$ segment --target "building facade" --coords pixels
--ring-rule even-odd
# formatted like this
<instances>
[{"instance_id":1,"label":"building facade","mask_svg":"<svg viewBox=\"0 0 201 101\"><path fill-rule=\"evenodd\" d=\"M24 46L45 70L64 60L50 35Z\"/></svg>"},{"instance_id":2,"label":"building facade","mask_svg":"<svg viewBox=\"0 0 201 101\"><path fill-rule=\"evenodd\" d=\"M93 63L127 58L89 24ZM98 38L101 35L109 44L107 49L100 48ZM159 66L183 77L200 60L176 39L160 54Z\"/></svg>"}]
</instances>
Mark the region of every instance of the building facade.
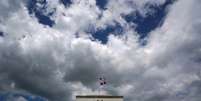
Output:
<instances>
[{"instance_id":1,"label":"building facade","mask_svg":"<svg viewBox=\"0 0 201 101\"><path fill-rule=\"evenodd\" d=\"M123 96L116 96L102 95L88 95L86 96L76 96L76 101L123 101Z\"/></svg>"}]
</instances>

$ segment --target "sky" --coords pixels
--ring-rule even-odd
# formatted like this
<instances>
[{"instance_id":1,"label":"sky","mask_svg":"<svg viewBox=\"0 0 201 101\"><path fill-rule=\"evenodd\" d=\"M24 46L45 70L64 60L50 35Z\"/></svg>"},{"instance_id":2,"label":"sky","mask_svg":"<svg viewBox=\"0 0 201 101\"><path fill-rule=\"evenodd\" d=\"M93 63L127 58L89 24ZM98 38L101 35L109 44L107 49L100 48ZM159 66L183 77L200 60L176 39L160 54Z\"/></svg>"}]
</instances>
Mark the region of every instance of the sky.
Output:
<instances>
[{"instance_id":1,"label":"sky","mask_svg":"<svg viewBox=\"0 0 201 101\"><path fill-rule=\"evenodd\" d=\"M105 76L107 83L102 89L100 93L110 95L120 95L124 96L124 101L201 101L201 13L198 13L201 8L201 0L0 0L0 101L75 101L75 95L92 95L99 94L99 88L98 77Z\"/></svg>"}]
</instances>

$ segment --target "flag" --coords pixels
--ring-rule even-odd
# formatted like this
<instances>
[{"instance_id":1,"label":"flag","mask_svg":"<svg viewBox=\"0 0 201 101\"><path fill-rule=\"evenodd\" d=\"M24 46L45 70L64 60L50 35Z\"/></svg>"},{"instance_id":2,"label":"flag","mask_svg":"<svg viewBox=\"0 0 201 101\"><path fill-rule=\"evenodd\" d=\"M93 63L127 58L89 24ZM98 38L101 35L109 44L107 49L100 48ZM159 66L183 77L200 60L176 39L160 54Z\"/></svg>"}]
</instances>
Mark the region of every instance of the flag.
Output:
<instances>
[{"instance_id":1,"label":"flag","mask_svg":"<svg viewBox=\"0 0 201 101\"><path fill-rule=\"evenodd\" d=\"M100 77L99 80L99 84L102 86L106 84L106 79L104 77Z\"/></svg>"}]
</instances>

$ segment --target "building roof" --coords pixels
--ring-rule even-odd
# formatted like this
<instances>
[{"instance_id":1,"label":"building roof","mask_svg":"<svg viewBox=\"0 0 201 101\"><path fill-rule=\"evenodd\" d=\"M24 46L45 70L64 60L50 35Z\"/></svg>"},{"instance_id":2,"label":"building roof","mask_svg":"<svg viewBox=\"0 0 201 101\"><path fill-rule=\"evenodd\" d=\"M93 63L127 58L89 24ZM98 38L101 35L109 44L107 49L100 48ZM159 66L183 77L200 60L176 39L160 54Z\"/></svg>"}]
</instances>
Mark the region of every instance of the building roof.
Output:
<instances>
[{"instance_id":1,"label":"building roof","mask_svg":"<svg viewBox=\"0 0 201 101\"><path fill-rule=\"evenodd\" d=\"M123 96L118 96L104 95L83 95L85 96L81 95L77 95L79 96L76 96L76 98L123 98Z\"/></svg>"}]
</instances>

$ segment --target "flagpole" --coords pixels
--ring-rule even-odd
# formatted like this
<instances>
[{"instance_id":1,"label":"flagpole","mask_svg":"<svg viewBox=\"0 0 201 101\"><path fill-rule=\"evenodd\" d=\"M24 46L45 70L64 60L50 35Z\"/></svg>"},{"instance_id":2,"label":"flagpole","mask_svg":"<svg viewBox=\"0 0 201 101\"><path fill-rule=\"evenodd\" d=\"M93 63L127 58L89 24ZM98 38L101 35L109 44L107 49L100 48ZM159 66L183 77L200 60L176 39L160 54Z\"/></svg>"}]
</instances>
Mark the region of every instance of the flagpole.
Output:
<instances>
[{"instance_id":1,"label":"flagpole","mask_svg":"<svg viewBox=\"0 0 201 101\"><path fill-rule=\"evenodd\" d=\"M98 95L100 95L101 86L99 84L98 89Z\"/></svg>"},{"instance_id":2,"label":"flagpole","mask_svg":"<svg viewBox=\"0 0 201 101\"><path fill-rule=\"evenodd\" d=\"M101 79L102 77L97 78L99 79L98 86L99 84L98 89L98 95L101 95L101 85L102 87L101 83Z\"/></svg>"},{"instance_id":3,"label":"flagpole","mask_svg":"<svg viewBox=\"0 0 201 101\"><path fill-rule=\"evenodd\" d=\"M103 77L99 77L99 84L98 95L101 95L101 92L104 86L105 84L106 86L106 79Z\"/></svg>"}]
</instances>

